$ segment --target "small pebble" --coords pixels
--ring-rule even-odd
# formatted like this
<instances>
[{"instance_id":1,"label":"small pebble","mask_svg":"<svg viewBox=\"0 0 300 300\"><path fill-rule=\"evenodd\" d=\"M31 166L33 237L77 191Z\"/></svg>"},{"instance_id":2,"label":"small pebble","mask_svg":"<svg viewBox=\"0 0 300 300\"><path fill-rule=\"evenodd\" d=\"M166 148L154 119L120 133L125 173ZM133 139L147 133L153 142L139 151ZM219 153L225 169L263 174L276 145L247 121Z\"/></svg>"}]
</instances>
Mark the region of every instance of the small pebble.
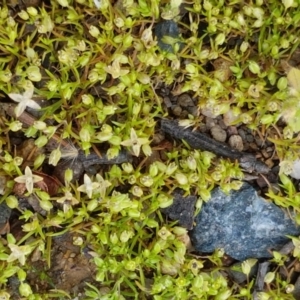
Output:
<instances>
[{"instance_id":1,"label":"small pebble","mask_svg":"<svg viewBox=\"0 0 300 300\"><path fill-rule=\"evenodd\" d=\"M205 121L206 127L208 129L210 129L216 125L215 120L213 118L207 117Z\"/></svg>"},{"instance_id":2,"label":"small pebble","mask_svg":"<svg viewBox=\"0 0 300 300\"><path fill-rule=\"evenodd\" d=\"M246 135L244 130L243 129L239 129L238 131L238 135L240 135L243 140L246 140Z\"/></svg>"},{"instance_id":3,"label":"small pebble","mask_svg":"<svg viewBox=\"0 0 300 300\"><path fill-rule=\"evenodd\" d=\"M153 145L157 145L165 139L165 135L162 133L155 133L152 140Z\"/></svg>"},{"instance_id":4,"label":"small pebble","mask_svg":"<svg viewBox=\"0 0 300 300\"><path fill-rule=\"evenodd\" d=\"M239 151L243 151L244 147L243 145L243 141L241 137L242 136L236 135L232 135L231 137L230 135L229 141L229 145L233 148Z\"/></svg>"},{"instance_id":5,"label":"small pebble","mask_svg":"<svg viewBox=\"0 0 300 300\"><path fill-rule=\"evenodd\" d=\"M233 135L237 135L238 133L237 128L234 126L230 126L228 127L227 128L227 132L229 136Z\"/></svg>"},{"instance_id":6,"label":"small pebble","mask_svg":"<svg viewBox=\"0 0 300 300\"><path fill-rule=\"evenodd\" d=\"M211 131L211 134L216 141L225 142L227 137L227 135L226 131L222 129L219 125L216 125L212 127L210 131Z\"/></svg>"},{"instance_id":7,"label":"small pebble","mask_svg":"<svg viewBox=\"0 0 300 300\"><path fill-rule=\"evenodd\" d=\"M214 118L216 118L216 116L213 112L212 109L210 109L205 107L201 109L201 114L207 117Z\"/></svg>"},{"instance_id":8,"label":"small pebble","mask_svg":"<svg viewBox=\"0 0 300 300\"><path fill-rule=\"evenodd\" d=\"M249 144L250 143L254 142L254 139L252 135L248 134L247 133L246 140Z\"/></svg>"},{"instance_id":9,"label":"small pebble","mask_svg":"<svg viewBox=\"0 0 300 300\"><path fill-rule=\"evenodd\" d=\"M253 150L258 150L258 147L256 143L252 142L253 143L249 143L249 147Z\"/></svg>"},{"instance_id":10,"label":"small pebble","mask_svg":"<svg viewBox=\"0 0 300 300\"><path fill-rule=\"evenodd\" d=\"M164 104L168 107L166 108L170 108L172 105L171 101L169 97L165 97L163 98Z\"/></svg>"},{"instance_id":11,"label":"small pebble","mask_svg":"<svg viewBox=\"0 0 300 300\"><path fill-rule=\"evenodd\" d=\"M183 110L181 114L180 115L181 118L187 118L189 114L187 110Z\"/></svg>"},{"instance_id":12,"label":"small pebble","mask_svg":"<svg viewBox=\"0 0 300 300\"><path fill-rule=\"evenodd\" d=\"M183 106L181 107L195 106L193 101L191 97L188 94L184 93L185 94L181 94L178 98L178 105Z\"/></svg>"},{"instance_id":13,"label":"small pebble","mask_svg":"<svg viewBox=\"0 0 300 300\"><path fill-rule=\"evenodd\" d=\"M225 130L227 129L227 127L223 119L220 119L218 123L221 128Z\"/></svg>"},{"instance_id":14,"label":"small pebble","mask_svg":"<svg viewBox=\"0 0 300 300\"><path fill-rule=\"evenodd\" d=\"M195 106L191 106L193 107L187 107L187 109L189 113L190 114L196 117L197 115L198 117L198 108Z\"/></svg>"},{"instance_id":15,"label":"small pebble","mask_svg":"<svg viewBox=\"0 0 300 300\"><path fill-rule=\"evenodd\" d=\"M182 108L179 106L174 106L173 108L172 106L172 111L175 116L180 116L182 112Z\"/></svg>"},{"instance_id":16,"label":"small pebble","mask_svg":"<svg viewBox=\"0 0 300 300\"><path fill-rule=\"evenodd\" d=\"M230 110L224 114L223 119L225 125L228 126L229 126L239 118L239 116L238 115L234 115L232 111L233 110Z\"/></svg>"},{"instance_id":17,"label":"small pebble","mask_svg":"<svg viewBox=\"0 0 300 300\"><path fill-rule=\"evenodd\" d=\"M256 136L255 139L256 144L260 147L263 146L264 142L265 141L261 140L262 139L258 136Z\"/></svg>"}]
</instances>

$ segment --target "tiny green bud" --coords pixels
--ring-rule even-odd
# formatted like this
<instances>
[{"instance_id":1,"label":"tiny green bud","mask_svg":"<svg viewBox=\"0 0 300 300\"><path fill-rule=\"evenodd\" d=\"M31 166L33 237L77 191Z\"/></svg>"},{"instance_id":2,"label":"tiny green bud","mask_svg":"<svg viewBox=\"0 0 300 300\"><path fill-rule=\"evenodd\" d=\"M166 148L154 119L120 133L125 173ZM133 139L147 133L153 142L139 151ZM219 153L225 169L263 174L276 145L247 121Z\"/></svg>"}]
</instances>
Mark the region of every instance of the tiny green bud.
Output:
<instances>
[{"instance_id":1,"label":"tiny green bud","mask_svg":"<svg viewBox=\"0 0 300 300\"><path fill-rule=\"evenodd\" d=\"M136 268L137 267L135 262L132 260L131 261L127 261L124 266L125 269L130 271L134 271Z\"/></svg>"},{"instance_id":2,"label":"tiny green bud","mask_svg":"<svg viewBox=\"0 0 300 300\"><path fill-rule=\"evenodd\" d=\"M14 163L16 166L20 166L23 162L23 158L18 156L14 157L13 161L14 159Z\"/></svg>"},{"instance_id":3,"label":"tiny green bud","mask_svg":"<svg viewBox=\"0 0 300 300\"><path fill-rule=\"evenodd\" d=\"M115 113L116 107L111 105L107 105L109 106L104 106L103 109L103 113L106 115L113 115Z\"/></svg>"},{"instance_id":4,"label":"tiny green bud","mask_svg":"<svg viewBox=\"0 0 300 300\"><path fill-rule=\"evenodd\" d=\"M68 1L66 0L57 0L58 3L63 7L68 7L69 5Z\"/></svg>"},{"instance_id":5,"label":"tiny green bud","mask_svg":"<svg viewBox=\"0 0 300 300\"><path fill-rule=\"evenodd\" d=\"M9 195L6 199L7 200L5 200L8 207L12 209L17 208L18 206L18 199L14 196L13 195Z\"/></svg>"},{"instance_id":6,"label":"tiny green bud","mask_svg":"<svg viewBox=\"0 0 300 300\"><path fill-rule=\"evenodd\" d=\"M91 25L89 29L89 33L92 34L90 35L96 38L100 35L100 31L99 30L96 26L92 25Z\"/></svg>"},{"instance_id":7,"label":"tiny green bud","mask_svg":"<svg viewBox=\"0 0 300 300\"><path fill-rule=\"evenodd\" d=\"M149 173L151 177L155 177L158 173L158 168L156 164L155 163L150 165Z\"/></svg>"},{"instance_id":8,"label":"tiny green bud","mask_svg":"<svg viewBox=\"0 0 300 300\"><path fill-rule=\"evenodd\" d=\"M117 234L116 233L112 233L110 236L110 240L112 244L116 245L117 244L119 240Z\"/></svg>"},{"instance_id":9,"label":"tiny green bud","mask_svg":"<svg viewBox=\"0 0 300 300\"><path fill-rule=\"evenodd\" d=\"M271 111L277 111L278 109L278 104L274 101L270 101L267 105L268 110Z\"/></svg>"},{"instance_id":10,"label":"tiny green bud","mask_svg":"<svg viewBox=\"0 0 300 300\"><path fill-rule=\"evenodd\" d=\"M18 120L14 121L9 124L9 130L14 131L12 132L16 132L22 129L22 123Z\"/></svg>"},{"instance_id":11,"label":"tiny green bud","mask_svg":"<svg viewBox=\"0 0 300 300\"><path fill-rule=\"evenodd\" d=\"M123 40L123 42L122 42L124 47L127 48L131 46L133 41L133 37L131 35L127 35Z\"/></svg>"},{"instance_id":12,"label":"tiny green bud","mask_svg":"<svg viewBox=\"0 0 300 300\"><path fill-rule=\"evenodd\" d=\"M125 173L126 172L128 174L132 173L134 169L133 168L132 164L130 163L124 163L123 162L122 167Z\"/></svg>"},{"instance_id":13,"label":"tiny green bud","mask_svg":"<svg viewBox=\"0 0 300 300\"><path fill-rule=\"evenodd\" d=\"M295 286L292 284L288 284L285 288L287 294L293 293L295 289Z\"/></svg>"},{"instance_id":14,"label":"tiny green bud","mask_svg":"<svg viewBox=\"0 0 300 300\"><path fill-rule=\"evenodd\" d=\"M45 122L41 121L35 121L33 125L34 128L38 130L44 130L47 126L47 124Z\"/></svg>"},{"instance_id":15,"label":"tiny green bud","mask_svg":"<svg viewBox=\"0 0 300 300\"><path fill-rule=\"evenodd\" d=\"M97 233L96 234L101 232L101 230L102 230L100 226L96 224L94 224L91 226L91 230L93 233Z\"/></svg>"},{"instance_id":16,"label":"tiny green bud","mask_svg":"<svg viewBox=\"0 0 300 300\"><path fill-rule=\"evenodd\" d=\"M50 92L51 91L56 91L58 87L58 81L56 80L50 80L47 84L47 86Z\"/></svg>"},{"instance_id":17,"label":"tiny green bud","mask_svg":"<svg viewBox=\"0 0 300 300\"><path fill-rule=\"evenodd\" d=\"M277 83L277 87L279 90L283 90L287 88L288 82L288 81L286 77L280 77Z\"/></svg>"},{"instance_id":18,"label":"tiny green bud","mask_svg":"<svg viewBox=\"0 0 300 300\"><path fill-rule=\"evenodd\" d=\"M61 158L61 151L58 147L57 149L54 149L51 153L49 159L49 164L54 165L52 166L56 166L59 161Z\"/></svg>"},{"instance_id":19,"label":"tiny green bud","mask_svg":"<svg viewBox=\"0 0 300 300\"><path fill-rule=\"evenodd\" d=\"M231 296L232 292L231 290L226 290L224 291L223 291L219 293L215 296L215 300L226 300Z\"/></svg>"},{"instance_id":20,"label":"tiny green bud","mask_svg":"<svg viewBox=\"0 0 300 300\"><path fill-rule=\"evenodd\" d=\"M42 135L35 140L35 145L39 148L41 148L45 146L48 142L48 140L46 136Z\"/></svg>"},{"instance_id":21,"label":"tiny green bud","mask_svg":"<svg viewBox=\"0 0 300 300\"><path fill-rule=\"evenodd\" d=\"M208 189L200 189L199 191L199 195L204 202L207 202L211 197L211 195ZM202 202L201 201L197 202L200 204L198 205L202 205Z\"/></svg>"},{"instance_id":22,"label":"tiny green bud","mask_svg":"<svg viewBox=\"0 0 300 300\"><path fill-rule=\"evenodd\" d=\"M249 70L254 74L259 74L260 72L260 68L258 64L254 61L249 61Z\"/></svg>"},{"instance_id":23,"label":"tiny green bud","mask_svg":"<svg viewBox=\"0 0 300 300\"><path fill-rule=\"evenodd\" d=\"M0 81L7 83L11 80L12 76L12 74L10 70L2 70L4 71L0 71Z\"/></svg>"},{"instance_id":24,"label":"tiny green bud","mask_svg":"<svg viewBox=\"0 0 300 300\"><path fill-rule=\"evenodd\" d=\"M36 8L34 7L27 7L27 9L26 9L29 15L34 17L37 16L38 12Z\"/></svg>"},{"instance_id":25,"label":"tiny green bud","mask_svg":"<svg viewBox=\"0 0 300 300\"><path fill-rule=\"evenodd\" d=\"M145 186L148 187L152 186L153 182L153 178L147 175L145 175L140 178L140 182Z\"/></svg>"},{"instance_id":26,"label":"tiny green bud","mask_svg":"<svg viewBox=\"0 0 300 300\"><path fill-rule=\"evenodd\" d=\"M159 207L161 208L165 208L171 205L172 205L173 201L173 197L165 195L166 194L159 194L157 198L157 200L159 203Z\"/></svg>"},{"instance_id":27,"label":"tiny green bud","mask_svg":"<svg viewBox=\"0 0 300 300\"><path fill-rule=\"evenodd\" d=\"M42 209L46 211L50 211L53 207L52 203L49 201L45 200L41 200L39 203Z\"/></svg>"},{"instance_id":28,"label":"tiny green bud","mask_svg":"<svg viewBox=\"0 0 300 300\"><path fill-rule=\"evenodd\" d=\"M143 191L141 187L140 189L140 187L135 185L135 186L132 187L131 191L133 195L137 197L141 197L143 195Z\"/></svg>"},{"instance_id":29,"label":"tiny green bud","mask_svg":"<svg viewBox=\"0 0 300 300\"><path fill-rule=\"evenodd\" d=\"M73 170L68 168L65 172L64 177L65 181L68 183L72 181L73 177Z\"/></svg>"},{"instance_id":30,"label":"tiny green bud","mask_svg":"<svg viewBox=\"0 0 300 300\"><path fill-rule=\"evenodd\" d=\"M139 113L141 109L141 104L136 102L135 102L133 106L132 112L134 116L137 116Z\"/></svg>"},{"instance_id":31,"label":"tiny green bud","mask_svg":"<svg viewBox=\"0 0 300 300\"><path fill-rule=\"evenodd\" d=\"M19 288L20 295L25 297L29 297L33 293L31 288L29 284L21 282Z\"/></svg>"},{"instance_id":32,"label":"tiny green bud","mask_svg":"<svg viewBox=\"0 0 300 300\"><path fill-rule=\"evenodd\" d=\"M128 183L132 185L136 183L136 177L134 175L130 175L132 176L129 176L128 181Z\"/></svg>"},{"instance_id":33,"label":"tiny green bud","mask_svg":"<svg viewBox=\"0 0 300 300\"><path fill-rule=\"evenodd\" d=\"M175 178L180 185L186 185L188 182L188 180L185 174L181 173L176 173L175 176Z\"/></svg>"},{"instance_id":34,"label":"tiny green bud","mask_svg":"<svg viewBox=\"0 0 300 300\"><path fill-rule=\"evenodd\" d=\"M294 3L294 0L282 0L283 6L284 4L285 10L286 10L291 7L293 7Z\"/></svg>"},{"instance_id":35,"label":"tiny green bud","mask_svg":"<svg viewBox=\"0 0 300 300\"><path fill-rule=\"evenodd\" d=\"M83 95L82 96L82 102L86 105L92 105L94 103L94 99L92 95L88 94L90 95L85 94Z\"/></svg>"},{"instance_id":36,"label":"tiny green bud","mask_svg":"<svg viewBox=\"0 0 300 300\"><path fill-rule=\"evenodd\" d=\"M175 162L170 163L167 167L166 171L166 175L170 175L174 173L177 169L178 167Z\"/></svg>"},{"instance_id":37,"label":"tiny green bud","mask_svg":"<svg viewBox=\"0 0 300 300\"><path fill-rule=\"evenodd\" d=\"M34 168L37 169L42 165L46 157L45 154L39 154L35 159L34 164Z\"/></svg>"},{"instance_id":38,"label":"tiny green bud","mask_svg":"<svg viewBox=\"0 0 300 300\"><path fill-rule=\"evenodd\" d=\"M29 79L30 80L36 82L37 82L41 81L42 75L41 75L39 67L35 66L31 66L27 68L27 75Z\"/></svg>"},{"instance_id":39,"label":"tiny green bud","mask_svg":"<svg viewBox=\"0 0 300 300\"><path fill-rule=\"evenodd\" d=\"M195 158L193 156L189 156L186 160L188 168L191 170L196 170L197 166L197 164Z\"/></svg>"},{"instance_id":40,"label":"tiny green bud","mask_svg":"<svg viewBox=\"0 0 300 300\"><path fill-rule=\"evenodd\" d=\"M98 82L99 76L97 69L93 69L89 72L88 77L89 81L92 83L96 82L97 80Z\"/></svg>"},{"instance_id":41,"label":"tiny green bud","mask_svg":"<svg viewBox=\"0 0 300 300\"><path fill-rule=\"evenodd\" d=\"M274 120L274 116L270 114L266 114L262 116L261 121L260 119L261 124L263 124L267 125L272 124L272 123Z\"/></svg>"},{"instance_id":42,"label":"tiny green bud","mask_svg":"<svg viewBox=\"0 0 300 300\"><path fill-rule=\"evenodd\" d=\"M203 7L206 11L211 11L212 7L212 5L208 0L204 0Z\"/></svg>"},{"instance_id":43,"label":"tiny green bud","mask_svg":"<svg viewBox=\"0 0 300 300\"><path fill-rule=\"evenodd\" d=\"M275 57L278 55L279 51L279 47L276 45L274 45L271 50L271 54L274 58Z\"/></svg>"},{"instance_id":44,"label":"tiny green bud","mask_svg":"<svg viewBox=\"0 0 300 300\"><path fill-rule=\"evenodd\" d=\"M215 41L216 45L222 45L224 43L225 39L225 34L223 33L219 33L216 38Z\"/></svg>"},{"instance_id":45,"label":"tiny green bud","mask_svg":"<svg viewBox=\"0 0 300 300\"><path fill-rule=\"evenodd\" d=\"M75 236L74 238L73 236L73 245L79 246L83 245L83 238L79 236Z\"/></svg>"},{"instance_id":46,"label":"tiny green bud","mask_svg":"<svg viewBox=\"0 0 300 300\"><path fill-rule=\"evenodd\" d=\"M249 43L245 41L243 41L240 47L240 49L242 53L246 52L249 47Z\"/></svg>"},{"instance_id":47,"label":"tiny green bud","mask_svg":"<svg viewBox=\"0 0 300 300\"><path fill-rule=\"evenodd\" d=\"M79 133L80 138L82 142L89 142L91 138L90 133L88 129L88 128L83 127L83 129L82 127Z\"/></svg>"},{"instance_id":48,"label":"tiny green bud","mask_svg":"<svg viewBox=\"0 0 300 300\"><path fill-rule=\"evenodd\" d=\"M136 209L130 209L128 212L128 216L132 218L139 218L141 215L140 211Z\"/></svg>"},{"instance_id":49,"label":"tiny green bud","mask_svg":"<svg viewBox=\"0 0 300 300\"><path fill-rule=\"evenodd\" d=\"M25 10L20 10L22 11L18 13L18 15L21 19L25 20L25 21L29 19L29 15L28 14Z\"/></svg>"},{"instance_id":50,"label":"tiny green bud","mask_svg":"<svg viewBox=\"0 0 300 300\"><path fill-rule=\"evenodd\" d=\"M123 243L125 243L133 236L133 232L131 231L125 230L121 233L120 237L120 241Z\"/></svg>"},{"instance_id":51,"label":"tiny green bud","mask_svg":"<svg viewBox=\"0 0 300 300\"><path fill-rule=\"evenodd\" d=\"M115 25L119 28L122 28L124 25L124 20L122 18L118 17L114 19L114 21Z\"/></svg>"},{"instance_id":52,"label":"tiny green bud","mask_svg":"<svg viewBox=\"0 0 300 300\"><path fill-rule=\"evenodd\" d=\"M269 284L274 280L275 276L275 272L269 272L265 275L264 279L264 282L268 284Z\"/></svg>"},{"instance_id":53,"label":"tiny green bud","mask_svg":"<svg viewBox=\"0 0 300 300\"><path fill-rule=\"evenodd\" d=\"M87 206L87 210L89 211L93 211L97 208L98 204L98 200L97 199L94 199L90 200Z\"/></svg>"}]
</instances>

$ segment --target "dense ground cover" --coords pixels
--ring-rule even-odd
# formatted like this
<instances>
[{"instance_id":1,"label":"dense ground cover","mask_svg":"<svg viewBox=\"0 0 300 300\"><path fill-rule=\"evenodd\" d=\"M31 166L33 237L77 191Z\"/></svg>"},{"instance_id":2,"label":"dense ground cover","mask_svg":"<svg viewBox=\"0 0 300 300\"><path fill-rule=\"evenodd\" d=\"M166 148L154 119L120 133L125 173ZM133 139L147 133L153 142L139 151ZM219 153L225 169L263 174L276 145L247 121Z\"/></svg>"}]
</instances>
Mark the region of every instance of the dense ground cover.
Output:
<instances>
[{"instance_id":1,"label":"dense ground cover","mask_svg":"<svg viewBox=\"0 0 300 300\"><path fill-rule=\"evenodd\" d=\"M199 195L195 213L199 212L203 201L208 201L213 187L219 185L225 191L239 188L244 175L238 163L223 159L209 152L191 149L188 145L168 139L160 130L161 117L179 119L182 126L200 128L213 119L236 131L240 129L261 142L247 143L247 148L274 170L273 181L266 177L263 193L278 205L291 208L299 214L299 195L297 183L288 177L299 154L298 133L300 128L299 119L299 39L297 29L300 18L300 8L297 1L233 1L88 0L16 1L10 0L0 5L0 150L2 215L0 225L0 299L251 299L255 278L249 271L256 261L250 259L236 267L247 276L241 282L228 274L233 263L220 249L206 256L193 252L186 229L167 219L161 210L172 204L174 190L179 187L187 195ZM299 268L299 240L294 238L295 250L285 255L275 252L263 289L259 294L260 299L291 299ZM168 36L160 35L157 26L166 20L171 20L179 27ZM281 177L277 183L278 170Z\"/></svg>"}]
</instances>

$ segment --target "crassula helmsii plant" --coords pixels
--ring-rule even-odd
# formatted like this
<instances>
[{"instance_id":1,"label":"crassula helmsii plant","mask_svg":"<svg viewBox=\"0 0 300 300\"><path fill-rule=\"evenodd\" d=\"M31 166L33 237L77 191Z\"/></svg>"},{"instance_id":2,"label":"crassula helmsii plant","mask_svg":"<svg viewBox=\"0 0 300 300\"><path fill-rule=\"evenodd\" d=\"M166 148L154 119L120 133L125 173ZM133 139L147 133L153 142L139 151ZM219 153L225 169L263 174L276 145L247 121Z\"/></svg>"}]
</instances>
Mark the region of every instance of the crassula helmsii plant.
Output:
<instances>
[{"instance_id":1,"label":"crassula helmsii plant","mask_svg":"<svg viewBox=\"0 0 300 300\"><path fill-rule=\"evenodd\" d=\"M214 157L211 153L191 149L186 145L164 150L165 155L163 159L148 163L147 158L161 145L154 145L153 140L158 131L157 120L168 114L158 90L167 85L178 94L185 92L196 98L200 109L209 109L215 116L230 114L234 116L233 123L247 125L250 129L267 131L275 126L284 112L287 124L276 144L280 159L287 160L298 151L284 154L299 126L289 121L286 102L292 84L281 64L290 59L299 46L296 25L300 17L300 8L296 1L257 1L241 6L238 1L171 1L149 0L91 1L53 0L46 3L17 5L9 1L0 6L0 86L2 100L8 97L16 104L13 115L7 117L2 113L0 134L1 156L1 175L8 179L2 200L11 208L18 210L24 235L18 241L11 233L1 237L0 297L9 299L11 291L7 283L11 277L19 280L19 295L28 299L45 299L66 296L70 291L38 291L26 281L26 273L31 267L30 257L34 251L38 251L46 267L50 267L52 237L67 232L80 233L83 237L80 245L89 246L96 271L92 283L87 283L84 299L212 299L251 298L252 278L245 284L229 283L224 276L220 250L205 258L194 257L188 253L187 231L176 224L167 222L159 210L172 204L172 192L177 188L183 189L186 195L193 193L199 195L197 210L201 209L201 202L209 200L211 190L217 183L226 191L239 188L243 174L237 164ZM104 147L109 158L116 157L123 148L132 154L134 161L105 168L94 175L84 174L82 182L72 182L73 172L67 169L64 182L57 195L52 196L35 185L40 179L36 173L46 161L55 166L62 159L76 160L79 148L87 154L95 147ZM24 158L16 155L7 139L12 132L22 133L25 138L34 138L36 147L42 149L56 133L64 140L70 140L74 146L67 149L63 147L52 150L48 159L44 153L40 153L31 165L25 167ZM168 43L174 43L173 53L160 49L153 31L156 24L163 20L175 20L181 30L177 41L166 38ZM290 285L277 274L266 279L268 289L262 293L261 298L280 297L291 291ZM25 196L35 195L44 214L20 207L17 197L12 192L15 182L25 184ZM34 109L35 122L26 125L20 117L25 109ZM295 192L283 175L282 180L292 206L296 205ZM197 124L197 117L189 115L186 124ZM270 195L280 206L283 195ZM209 260L213 267L207 270L203 264Z\"/></svg>"}]
</instances>

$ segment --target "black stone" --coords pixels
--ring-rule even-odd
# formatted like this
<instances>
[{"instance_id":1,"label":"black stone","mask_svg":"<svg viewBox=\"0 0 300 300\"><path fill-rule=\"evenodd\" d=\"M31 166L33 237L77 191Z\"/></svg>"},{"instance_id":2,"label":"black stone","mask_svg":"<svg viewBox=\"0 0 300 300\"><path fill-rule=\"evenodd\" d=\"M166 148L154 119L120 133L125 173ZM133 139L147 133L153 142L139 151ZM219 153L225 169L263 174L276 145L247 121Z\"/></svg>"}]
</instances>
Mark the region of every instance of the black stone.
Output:
<instances>
[{"instance_id":1,"label":"black stone","mask_svg":"<svg viewBox=\"0 0 300 300\"><path fill-rule=\"evenodd\" d=\"M179 42L179 35L180 33L178 28L177 23L171 20L167 20L159 23L155 26L155 28L154 33L157 38L158 42L158 45L161 50L166 51L172 53L174 53L174 48L175 44L179 44L180 50L183 46L183 43ZM170 37L175 40L174 44L169 44L163 41L164 37Z\"/></svg>"},{"instance_id":2,"label":"black stone","mask_svg":"<svg viewBox=\"0 0 300 300\"><path fill-rule=\"evenodd\" d=\"M169 207L163 208L160 210L166 215L170 218L170 219L175 221L178 220L178 225L190 230L193 226L193 222L195 209L195 205L198 197L194 196L190 195L190 196L183 197L183 191L179 190L174 191L173 196L174 196L173 203Z\"/></svg>"},{"instance_id":3,"label":"black stone","mask_svg":"<svg viewBox=\"0 0 300 300\"><path fill-rule=\"evenodd\" d=\"M11 209L7 206L8 205L4 202L0 204L0 226L5 224L8 220L9 219L11 214Z\"/></svg>"},{"instance_id":4,"label":"black stone","mask_svg":"<svg viewBox=\"0 0 300 300\"><path fill-rule=\"evenodd\" d=\"M288 211L280 208L274 204L258 196L254 188L245 183L239 191L231 191L229 195L224 194L220 188L213 189L211 200L204 204L200 212L195 218L196 226L190 233L191 239L196 251L209 253L218 248L223 248L225 253L236 259L241 261L250 258L265 258L272 257L270 250L278 250L289 240L286 235L296 236L300 234L300 228L290 217Z\"/></svg>"}]
</instances>

